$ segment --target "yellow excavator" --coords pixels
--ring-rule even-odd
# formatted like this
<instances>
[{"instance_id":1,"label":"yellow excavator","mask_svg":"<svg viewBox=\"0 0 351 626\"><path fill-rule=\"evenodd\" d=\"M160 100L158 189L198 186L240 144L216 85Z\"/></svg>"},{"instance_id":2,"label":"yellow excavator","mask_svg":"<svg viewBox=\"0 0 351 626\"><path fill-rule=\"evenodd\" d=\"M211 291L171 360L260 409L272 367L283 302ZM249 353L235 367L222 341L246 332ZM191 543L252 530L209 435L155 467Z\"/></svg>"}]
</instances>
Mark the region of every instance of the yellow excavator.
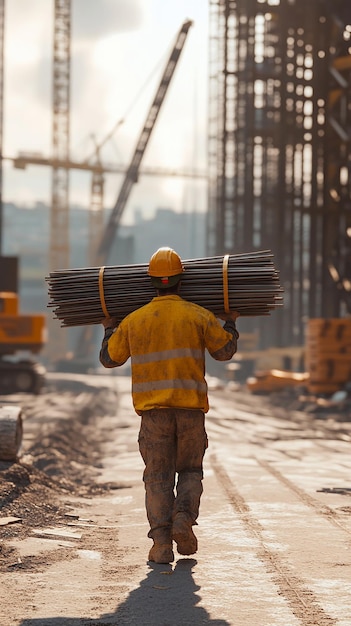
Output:
<instances>
[{"instance_id":1,"label":"yellow excavator","mask_svg":"<svg viewBox=\"0 0 351 626\"><path fill-rule=\"evenodd\" d=\"M19 314L19 297L17 291L17 257L0 257L0 394L5 394L21 392L32 393L39 393L44 382L45 368L39 363L32 359L31 355L39 353L46 343L46 316L42 314Z\"/></svg>"}]
</instances>

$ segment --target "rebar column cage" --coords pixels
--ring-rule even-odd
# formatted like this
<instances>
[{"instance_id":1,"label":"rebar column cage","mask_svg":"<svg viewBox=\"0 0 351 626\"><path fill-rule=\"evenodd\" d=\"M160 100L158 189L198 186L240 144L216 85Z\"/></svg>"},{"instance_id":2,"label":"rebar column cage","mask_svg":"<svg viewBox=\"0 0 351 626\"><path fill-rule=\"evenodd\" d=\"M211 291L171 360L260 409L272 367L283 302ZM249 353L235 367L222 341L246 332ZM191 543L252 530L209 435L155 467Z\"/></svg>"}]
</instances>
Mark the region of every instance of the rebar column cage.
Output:
<instances>
[{"instance_id":1,"label":"rebar column cage","mask_svg":"<svg viewBox=\"0 0 351 626\"><path fill-rule=\"evenodd\" d=\"M350 49L351 9L346 0L210 0L209 105L209 133L208 140L209 186L207 232L208 254L238 253L258 249L272 249L285 291L285 309L276 313L274 323L269 320L243 321L247 328L259 329L261 347L303 345L305 320L312 317L342 316L347 309L350 260L348 251L351 214L350 197L351 61Z\"/></svg>"}]
</instances>

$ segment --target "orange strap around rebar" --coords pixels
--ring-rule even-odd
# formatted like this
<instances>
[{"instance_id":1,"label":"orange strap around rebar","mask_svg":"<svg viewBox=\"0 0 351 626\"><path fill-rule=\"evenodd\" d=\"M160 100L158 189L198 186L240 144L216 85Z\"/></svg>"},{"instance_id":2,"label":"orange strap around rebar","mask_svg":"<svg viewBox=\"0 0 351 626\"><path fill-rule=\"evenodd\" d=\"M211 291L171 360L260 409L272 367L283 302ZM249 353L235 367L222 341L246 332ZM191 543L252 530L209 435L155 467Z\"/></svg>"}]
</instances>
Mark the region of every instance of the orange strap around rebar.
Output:
<instances>
[{"instance_id":1,"label":"orange strap around rebar","mask_svg":"<svg viewBox=\"0 0 351 626\"><path fill-rule=\"evenodd\" d=\"M104 291L104 285L103 283L105 266L102 266L99 271L99 291L100 301L103 312L106 315L104 316L110 318L110 314L108 312L106 305Z\"/></svg>"},{"instance_id":2,"label":"orange strap around rebar","mask_svg":"<svg viewBox=\"0 0 351 626\"><path fill-rule=\"evenodd\" d=\"M228 254L223 257L223 289L224 309L225 313L229 313L230 311L229 304L228 283L228 268L229 256Z\"/></svg>"}]
</instances>

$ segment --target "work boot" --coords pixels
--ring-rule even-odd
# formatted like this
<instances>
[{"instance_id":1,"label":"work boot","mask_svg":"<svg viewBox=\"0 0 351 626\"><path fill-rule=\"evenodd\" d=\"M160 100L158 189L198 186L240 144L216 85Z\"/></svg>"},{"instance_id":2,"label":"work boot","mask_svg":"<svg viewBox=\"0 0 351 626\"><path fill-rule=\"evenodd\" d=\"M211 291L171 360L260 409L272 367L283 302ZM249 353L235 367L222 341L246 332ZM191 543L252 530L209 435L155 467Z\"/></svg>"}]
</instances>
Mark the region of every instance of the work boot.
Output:
<instances>
[{"instance_id":1,"label":"work boot","mask_svg":"<svg viewBox=\"0 0 351 626\"><path fill-rule=\"evenodd\" d=\"M170 543L162 544L155 542L149 553L148 560L157 563L164 564L168 564L174 560L174 554L172 548L172 544Z\"/></svg>"},{"instance_id":2,"label":"work boot","mask_svg":"<svg viewBox=\"0 0 351 626\"><path fill-rule=\"evenodd\" d=\"M177 544L177 550L179 554L184 555L190 555L194 554L197 550L198 546L197 539L192 529L192 521L186 513L178 513L175 517L172 527L172 538Z\"/></svg>"}]
</instances>

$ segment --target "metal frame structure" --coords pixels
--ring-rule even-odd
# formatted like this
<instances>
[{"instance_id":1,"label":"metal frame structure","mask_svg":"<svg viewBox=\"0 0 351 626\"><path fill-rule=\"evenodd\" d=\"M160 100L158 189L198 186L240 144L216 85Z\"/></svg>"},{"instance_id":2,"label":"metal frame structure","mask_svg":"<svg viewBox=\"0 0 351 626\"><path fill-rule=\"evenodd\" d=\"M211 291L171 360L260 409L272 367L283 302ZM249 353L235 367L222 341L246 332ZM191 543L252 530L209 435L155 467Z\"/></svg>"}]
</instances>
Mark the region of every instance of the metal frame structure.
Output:
<instances>
[{"instance_id":1,"label":"metal frame structure","mask_svg":"<svg viewBox=\"0 0 351 626\"><path fill-rule=\"evenodd\" d=\"M349 136L350 122L350 54L347 43L347 0L210 0L210 74L208 254L245 252L254 249L269 249L273 251L285 291L285 307L273 324L264 319L254 321L255 328L259 327L261 347L299 345L304 344L304 322L310 317L342 316L345 307L340 286L332 275L332 258L338 267L344 263L340 248L340 238L350 224Z\"/></svg>"},{"instance_id":2,"label":"metal frame structure","mask_svg":"<svg viewBox=\"0 0 351 626\"><path fill-rule=\"evenodd\" d=\"M328 253L325 260L324 276L329 272L333 280L333 286L330 290L330 282L326 286L326 296L324 304L324 312L326 316L334 314L334 310L330 303L336 301L339 305L336 309L336 313L351 313L351 154L350 150L351 116L351 8L346 1L331 4L330 39L331 43L331 50L329 68L328 122L326 133L326 163L325 167L326 177L326 205L328 209L325 220L324 237ZM335 289L337 294L335 299Z\"/></svg>"}]
</instances>

